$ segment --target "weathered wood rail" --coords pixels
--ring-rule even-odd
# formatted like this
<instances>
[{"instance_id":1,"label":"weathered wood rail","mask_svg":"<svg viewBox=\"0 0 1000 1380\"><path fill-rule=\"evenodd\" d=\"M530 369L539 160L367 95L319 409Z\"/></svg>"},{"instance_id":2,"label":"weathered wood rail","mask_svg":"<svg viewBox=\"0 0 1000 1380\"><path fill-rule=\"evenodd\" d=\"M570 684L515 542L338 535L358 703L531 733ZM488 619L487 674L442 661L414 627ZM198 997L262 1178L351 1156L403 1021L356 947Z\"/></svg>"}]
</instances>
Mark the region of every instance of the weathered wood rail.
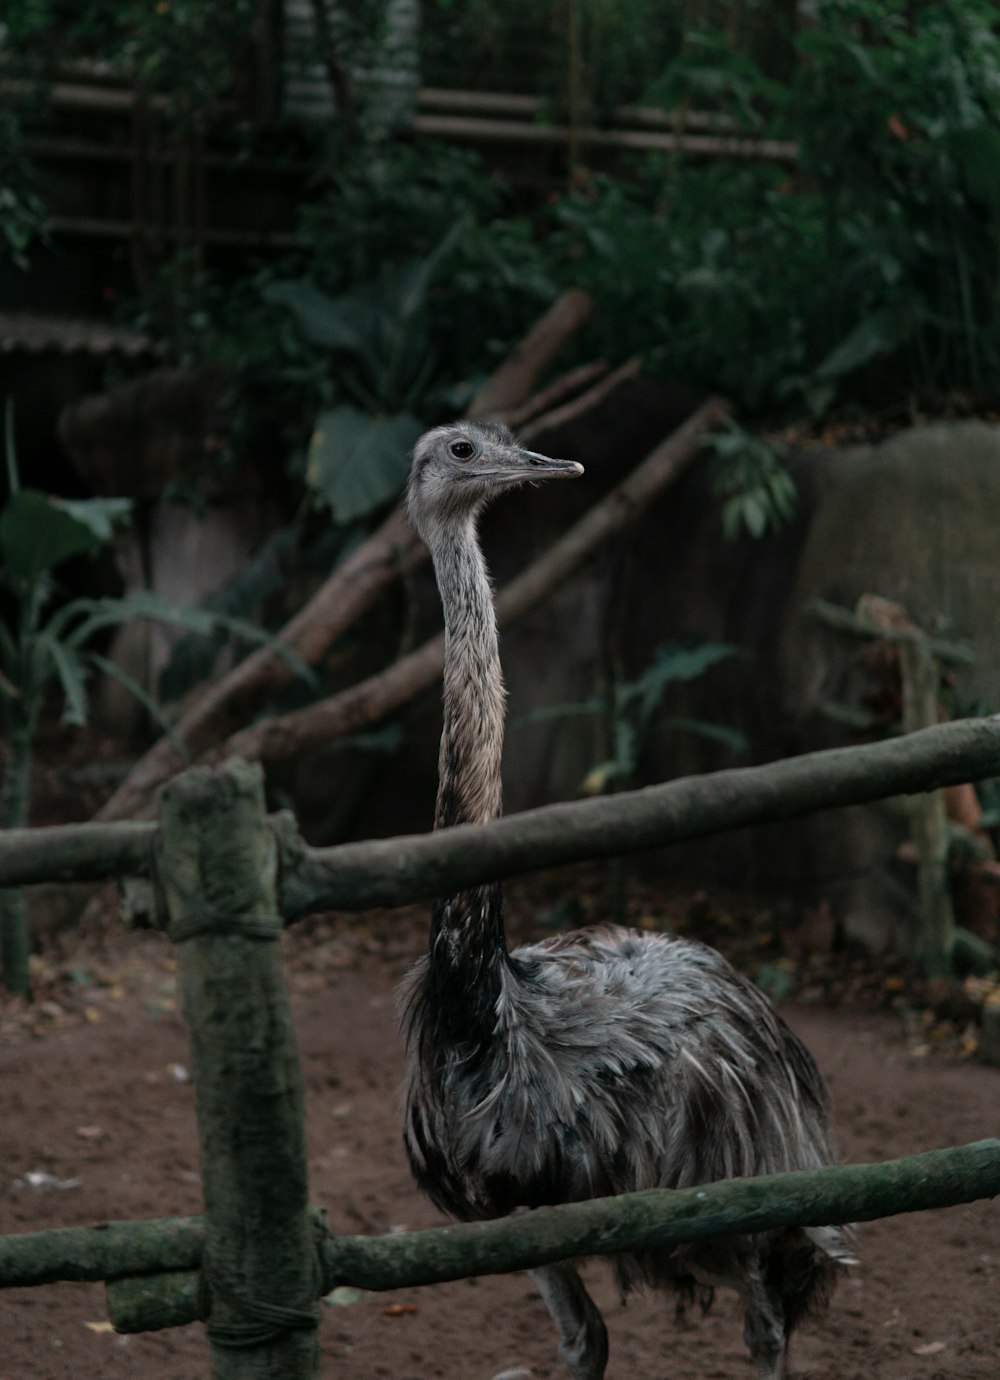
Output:
<instances>
[{"instance_id":1,"label":"weathered wood rail","mask_svg":"<svg viewBox=\"0 0 1000 1380\"><path fill-rule=\"evenodd\" d=\"M337 1283L384 1289L517 1269L583 1254L608 1254L784 1225L824 1225L966 1202L1000 1193L1000 1139L873 1165L845 1166L546 1208L498 1221L372 1238L336 1235L308 1202L301 1073L278 940L284 923L323 906L355 910L407 902L486 878L650 847L742 825L1000 774L1000 717L938 726L893 742L813 754L767 766L722 772L602 800L549 807L482 826L458 828L433 835L319 849L306 848L288 815L267 818L260 769L234 759L219 769L192 768L164 788L159 822L15 830L0 835L0 886L121 876L146 879L149 899L142 921L165 929L178 947L183 1006L190 1028L201 1154L205 1216L0 1236L0 1288L64 1280L105 1280L110 1318L120 1331L146 1331L201 1320L207 1325L213 1380L309 1380L319 1374L318 1300Z\"/></svg>"}]
</instances>

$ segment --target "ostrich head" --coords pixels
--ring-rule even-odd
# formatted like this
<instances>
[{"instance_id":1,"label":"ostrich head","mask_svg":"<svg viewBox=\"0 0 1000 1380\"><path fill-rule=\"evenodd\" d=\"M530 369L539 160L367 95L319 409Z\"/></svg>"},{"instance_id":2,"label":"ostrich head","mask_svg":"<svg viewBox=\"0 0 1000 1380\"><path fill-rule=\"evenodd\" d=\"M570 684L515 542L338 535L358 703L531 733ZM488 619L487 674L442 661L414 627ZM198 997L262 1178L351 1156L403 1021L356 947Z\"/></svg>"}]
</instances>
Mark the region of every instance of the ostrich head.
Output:
<instances>
[{"instance_id":1,"label":"ostrich head","mask_svg":"<svg viewBox=\"0 0 1000 1380\"><path fill-rule=\"evenodd\" d=\"M415 446L407 497L408 515L422 537L431 546L436 529L474 517L488 501L508 488L549 478L580 476L584 467L577 462L550 458L519 447L511 431L502 424L463 421L441 426L424 434Z\"/></svg>"}]
</instances>

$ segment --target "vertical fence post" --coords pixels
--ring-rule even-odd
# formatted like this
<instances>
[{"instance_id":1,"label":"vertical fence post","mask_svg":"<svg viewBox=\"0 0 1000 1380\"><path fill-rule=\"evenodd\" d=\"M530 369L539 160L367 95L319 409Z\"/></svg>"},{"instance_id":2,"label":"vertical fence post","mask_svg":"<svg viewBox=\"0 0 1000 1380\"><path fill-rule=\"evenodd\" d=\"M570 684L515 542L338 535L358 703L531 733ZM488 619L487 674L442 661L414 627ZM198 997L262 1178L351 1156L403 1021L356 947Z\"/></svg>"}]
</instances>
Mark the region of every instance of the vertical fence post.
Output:
<instances>
[{"instance_id":1,"label":"vertical fence post","mask_svg":"<svg viewBox=\"0 0 1000 1380\"><path fill-rule=\"evenodd\" d=\"M260 768L233 760L215 772L198 766L179 776L163 790L157 871L173 939L178 946L183 1007L190 1029L192 1070L196 1093L206 1225L202 1281L207 1297L213 1380L311 1380L319 1374L317 1258L309 1220L302 1078L279 945L282 927L276 896L276 849L266 818Z\"/></svg>"},{"instance_id":2,"label":"vertical fence post","mask_svg":"<svg viewBox=\"0 0 1000 1380\"><path fill-rule=\"evenodd\" d=\"M953 974L954 920L948 865L949 834L944 792L938 789L912 798L908 803L911 834L917 857L920 922L916 948L917 955L929 977L948 977ZM928 637L921 629L914 628L911 636L899 644L900 664L903 695L903 730L908 734L938 723L939 704L940 666L932 654Z\"/></svg>"}]
</instances>

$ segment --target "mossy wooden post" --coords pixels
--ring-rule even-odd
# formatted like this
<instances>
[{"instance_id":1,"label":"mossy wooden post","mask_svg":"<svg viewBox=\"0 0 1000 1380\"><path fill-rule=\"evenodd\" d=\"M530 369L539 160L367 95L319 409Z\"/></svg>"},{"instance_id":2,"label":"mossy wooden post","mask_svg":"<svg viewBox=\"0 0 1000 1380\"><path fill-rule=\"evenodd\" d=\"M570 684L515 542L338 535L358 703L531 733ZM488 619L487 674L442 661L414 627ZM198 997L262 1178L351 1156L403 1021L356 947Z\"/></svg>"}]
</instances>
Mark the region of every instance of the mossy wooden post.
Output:
<instances>
[{"instance_id":1,"label":"mossy wooden post","mask_svg":"<svg viewBox=\"0 0 1000 1380\"><path fill-rule=\"evenodd\" d=\"M278 941L283 928L276 901L276 849L266 818L260 768L234 759L219 769L192 768L163 789L157 870L169 921L169 932L179 948L182 999L190 1030L206 1220L206 1244L202 1267L214 1380L311 1380L318 1375L317 1304L318 1263L308 1214L302 1078Z\"/></svg>"},{"instance_id":2,"label":"mossy wooden post","mask_svg":"<svg viewBox=\"0 0 1000 1380\"><path fill-rule=\"evenodd\" d=\"M913 798L908 805L911 834L917 858L920 911L920 931L917 937L917 954L930 977L946 977L952 974L955 927L948 871L949 836L944 791L934 790ZM909 636L899 644L903 700L903 730L908 734L938 723L938 689L940 681L940 666L932 654L928 636L914 627Z\"/></svg>"}]
</instances>

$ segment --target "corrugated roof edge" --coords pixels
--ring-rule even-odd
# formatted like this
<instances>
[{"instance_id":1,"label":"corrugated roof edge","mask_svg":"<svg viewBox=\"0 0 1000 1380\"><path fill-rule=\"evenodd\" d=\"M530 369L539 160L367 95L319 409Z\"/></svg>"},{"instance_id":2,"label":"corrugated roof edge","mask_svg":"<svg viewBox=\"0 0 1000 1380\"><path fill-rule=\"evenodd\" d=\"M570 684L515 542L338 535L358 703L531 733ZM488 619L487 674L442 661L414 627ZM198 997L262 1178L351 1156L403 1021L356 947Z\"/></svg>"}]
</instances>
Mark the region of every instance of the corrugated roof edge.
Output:
<instances>
[{"instance_id":1,"label":"corrugated roof edge","mask_svg":"<svg viewBox=\"0 0 1000 1380\"><path fill-rule=\"evenodd\" d=\"M37 354L52 352L66 355L80 353L98 356L117 354L132 358L161 356L166 348L146 333L94 319L51 316L27 312L0 312L0 354L24 353Z\"/></svg>"}]
</instances>

